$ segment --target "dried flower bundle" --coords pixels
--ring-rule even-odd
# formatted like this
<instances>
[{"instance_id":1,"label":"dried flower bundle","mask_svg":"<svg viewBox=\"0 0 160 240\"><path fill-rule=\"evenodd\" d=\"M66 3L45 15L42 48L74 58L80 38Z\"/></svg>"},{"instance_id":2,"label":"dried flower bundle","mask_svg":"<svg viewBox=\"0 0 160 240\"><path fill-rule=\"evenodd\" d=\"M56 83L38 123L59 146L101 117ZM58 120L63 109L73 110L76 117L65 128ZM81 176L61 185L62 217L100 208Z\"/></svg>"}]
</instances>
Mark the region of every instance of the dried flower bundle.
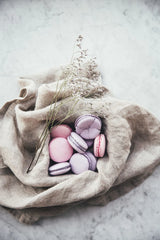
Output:
<instances>
[{"instance_id":1,"label":"dried flower bundle","mask_svg":"<svg viewBox=\"0 0 160 240\"><path fill-rule=\"evenodd\" d=\"M27 173L31 171L33 167L32 168L33 163L36 165L41 154L47 138L50 133L50 131L53 126L62 124L64 121L74 114L74 109L80 98L81 97L88 97L91 93L86 92L84 88L84 84L83 79L84 75L83 74L83 70L84 64L86 69L85 78L93 79L92 84L92 88L96 87L99 80L100 73L96 72L97 65L95 61L95 58L91 59L88 58L87 49L82 49L82 44L83 36L79 35L75 43L73 52L70 63L66 68L64 72L65 76L65 80L61 81L57 80L56 91L50 104L50 109L48 114L46 118L46 123L44 128L40 136L35 150L35 154L27 170ZM67 112L65 117L57 122L56 119L58 113L60 109L68 100L70 107ZM66 88L69 88L71 92L71 97L67 99L58 100L60 95L64 92ZM83 87L76 89L77 82L79 82L79 86L83 81Z\"/></svg>"}]
</instances>

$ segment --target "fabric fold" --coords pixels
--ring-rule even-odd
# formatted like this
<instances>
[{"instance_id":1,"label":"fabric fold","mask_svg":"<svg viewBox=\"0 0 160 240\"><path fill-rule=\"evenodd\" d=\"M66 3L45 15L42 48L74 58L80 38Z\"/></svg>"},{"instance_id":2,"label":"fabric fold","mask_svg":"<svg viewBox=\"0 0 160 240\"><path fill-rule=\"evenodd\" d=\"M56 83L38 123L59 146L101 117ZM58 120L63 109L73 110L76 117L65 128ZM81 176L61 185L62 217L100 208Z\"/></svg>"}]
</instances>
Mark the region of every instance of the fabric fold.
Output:
<instances>
[{"instance_id":1,"label":"fabric fold","mask_svg":"<svg viewBox=\"0 0 160 240\"><path fill-rule=\"evenodd\" d=\"M66 210L79 204L103 205L129 191L140 183L149 175L160 162L160 121L145 109L135 104L117 99L109 91L99 80L92 79L93 73L88 74L85 64L80 77L73 79L73 83L69 83L60 92L57 98L57 102L53 101L55 95L60 86L56 84L61 84L66 80L67 76L68 67L62 67L50 71L45 74L21 78L19 81L21 88L18 98L6 103L0 110L0 130L1 134L0 143L0 187L1 193L0 200L0 204L10 211L21 222L32 223L45 216L55 216L62 213ZM78 116L88 113L97 115L102 119L103 127L103 131L107 140L106 146L107 152L103 158L98 159L97 166L97 172L93 172L89 170L79 175L71 174L51 177L47 174L50 161L48 150L49 134L45 141L44 147L37 163L33 168L31 172L26 173L29 164L35 154L36 147L39 137L45 126L46 120L51 107L60 107L56 118L57 122L65 117L69 108L73 97L73 93L82 92L78 102L75 106L74 113L65 120L65 123L72 124Z\"/></svg>"}]
</instances>

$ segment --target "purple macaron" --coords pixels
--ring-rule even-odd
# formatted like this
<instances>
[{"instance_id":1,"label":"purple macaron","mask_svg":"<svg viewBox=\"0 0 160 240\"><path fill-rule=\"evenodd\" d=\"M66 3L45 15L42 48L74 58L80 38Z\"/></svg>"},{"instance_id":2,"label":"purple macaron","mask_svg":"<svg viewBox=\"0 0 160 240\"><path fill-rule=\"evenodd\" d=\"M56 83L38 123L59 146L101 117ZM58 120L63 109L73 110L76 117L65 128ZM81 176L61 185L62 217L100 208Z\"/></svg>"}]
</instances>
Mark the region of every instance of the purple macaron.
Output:
<instances>
[{"instance_id":1,"label":"purple macaron","mask_svg":"<svg viewBox=\"0 0 160 240\"><path fill-rule=\"evenodd\" d=\"M76 131L79 135L85 139L93 139L98 136L101 130L102 124L101 119L97 116L89 114L87 114L78 117L75 122L75 127Z\"/></svg>"},{"instance_id":2,"label":"purple macaron","mask_svg":"<svg viewBox=\"0 0 160 240\"><path fill-rule=\"evenodd\" d=\"M76 133L75 132L71 132L71 133L70 137L69 135L67 139L70 144L76 151L80 153L84 153L88 148L88 146L84 139Z\"/></svg>"},{"instance_id":3,"label":"purple macaron","mask_svg":"<svg viewBox=\"0 0 160 240\"><path fill-rule=\"evenodd\" d=\"M92 153L88 152L87 152L84 154L76 153L72 155L72 157L70 159L69 164L70 162L72 172L76 174L79 174L88 170L90 170L95 171L96 167L97 160L96 159Z\"/></svg>"},{"instance_id":4,"label":"purple macaron","mask_svg":"<svg viewBox=\"0 0 160 240\"><path fill-rule=\"evenodd\" d=\"M97 160L93 154L90 152L88 151L84 153L84 156L87 157L89 164L89 170L95 171L96 170Z\"/></svg>"},{"instance_id":5,"label":"purple macaron","mask_svg":"<svg viewBox=\"0 0 160 240\"><path fill-rule=\"evenodd\" d=\"M85 139L86 144L87 142L88 147L91 147L93 145L94 139Z\"/></svg>"},{"instance_id":6,"label":"purple macaron","mask_svg":"<svg viewBox=\"0 0 160 240\"><path fill-rule=\"evenodd\" d=\"M62 163L55 164L50 167L49 168L49 174L51 175L56 175L54 176L59 175L66 173L71 170L71 167L69 162L60 162Z\"/></svg>"}]
</instances>

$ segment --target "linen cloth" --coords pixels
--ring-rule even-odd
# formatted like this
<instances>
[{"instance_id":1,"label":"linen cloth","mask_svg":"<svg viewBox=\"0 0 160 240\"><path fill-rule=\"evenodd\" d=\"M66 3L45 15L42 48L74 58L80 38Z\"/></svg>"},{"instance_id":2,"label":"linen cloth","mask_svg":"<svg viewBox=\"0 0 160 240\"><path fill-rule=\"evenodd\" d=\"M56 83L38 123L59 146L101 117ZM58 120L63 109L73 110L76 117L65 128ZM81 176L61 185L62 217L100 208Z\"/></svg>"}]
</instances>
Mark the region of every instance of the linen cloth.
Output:
<instances>
[{"instance_id":1,"label":"linen cloth","mask_svg":"<svg viewBox=\"0 0 160 240\"><path fill-rule=\"evenodd\" d=\"M106 144L107 152L103 158L99 158L97 162L97 173L89 170L78 175L72 173L52 177L48 175L48 169L50 160L48 149L49 137L46 139L44 147L37 163L29 173L25 173L35 153L35 147L45 125L47 116L50 110L50 105L56 90L57 82L63 82L66 77L66 67L61 67L50 71L44 74L20 78L19 81L21 87L19 97L6 103L0 110L0 131L1 135L0 142L0 204L11 212L20 222L29 223L33 223L42 217L51 216L55 216L78 204L82 204L103 205L129 191L140 183L149 175L160 162L160 121L145 109L135 104L117 99L113 96L107 88L97 81L93 79L97 71L88 73L87 68L84 66L80 76L74 79L74 92L82 91L83 93L75 107L73 115L66 119L65 123L69 124L73 123L78 116L89 113L99 116L102 120L103 128L102 130L105 135L107 140ZM71 98L73 88L68 84L59 96L57 104L59 104L65 99L64 103L59 109L56 120L59 120L66 116L71 103L67 100Z\"/></svg>"}]
</instances>

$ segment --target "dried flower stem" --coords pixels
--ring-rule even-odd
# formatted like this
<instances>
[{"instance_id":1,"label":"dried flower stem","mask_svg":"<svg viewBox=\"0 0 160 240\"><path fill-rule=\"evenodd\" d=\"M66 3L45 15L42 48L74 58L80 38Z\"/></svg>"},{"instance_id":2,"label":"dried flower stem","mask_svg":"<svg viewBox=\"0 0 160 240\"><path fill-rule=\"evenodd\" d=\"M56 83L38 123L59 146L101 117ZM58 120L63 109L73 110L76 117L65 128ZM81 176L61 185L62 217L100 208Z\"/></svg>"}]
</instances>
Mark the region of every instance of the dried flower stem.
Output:
<instances>
[{"instance_id":1,"label":"dried flower stem","mask_svg":"<svg viewBox=\"0 0 160 240\"><path fill-rule=\"evenodd\" d=\"M54 126L60 125L62 123L69 117L74 113L72 112L74 108L78 102L78 99L75 103L74 101L72 108L71 106L71 109L69 109L67 114L61 121L57 122ZM45 144L45 142L49 134L48 128L47 131L43 137L43 139L40 146L41 146L40 152L39 153L36 159L35 164L36 166L36 162L37 163L40 156L42 152L43 148ZM27 173L32 170L31 167L32 164L35 159L35 155L32 159L32 160L27 170ZM37 152L39 148L38 148L36 152L37 154ZM55 117L56 119L56 115L55 113ZM56 114L58 112L57 110ZM69 101L71 100L70 98ZM54 122L53 120L53 122L52 125ZM60 105L62 105L61 103Z\"/></svg>"},{"instance_id":2,"label":"dried flower stem","mask_svg":"<svg viewBox=\"0 0 160 240\"><path fill-rule=\"evenodd\" d=\"M50 110L48 115L46 119L46 124L41 134L37 145L36 146L35 152L36 154L38 150L41 146L44 141L45 143L46 138L45 140L45 136L49 136L47 134L48 129L51 116L51 112L52 114L51 109L52 105L50 103ZM60 92L57 92L59 81L58 79L56 86L56 93L53 98L51 103L53 103L58 96L58 93ZM28 173L31 169L32 164L35 158L35 155L32 159L26 172Z\"/></svg>"},{"instance_id":3,"label":"dried flower stem","mask_svg":"<svg viewBox=\"0 0 160 240\"><path fill-rule=\"evenodd\" d=\"M44 144L46 140L47 136L48 137L49 132L48 128L53 126L59 109L63 104L63 102L64 100L63 99L59 105L60 106L56 106L58 97L61 90L64 86L65 86L66 82L65 80L61 85L59 90L54 97L53 101L55 101L53 109L52 108L52 104L50 105L50 109L49 113L47 117L45 126L41 134L40 138L36 147L36 151L35 151L36 153L41 146L41 150L43 150ZM31 169L32 164L35 159L35 156L34 156L31 161L29 166L27 170L27 174ZM35 166L37 162L42 151L39 152L41 153L39 153L36 161L35 162ZM66 100L65 101L66 103L72 100L70 99ZM62 119L61 123L58 124L61 124L66 118L66 117L63 119ZM58 88L58 84L57 83L56 89ZM67 119L69 115L67 113L67 117ZM54 119L53 117L54 114Z\"/></svg>"},{"instance_id":4,"label":"dried flower stem","mask_svg":"<svg viewBox=\"0 0 160 240\"><path fill-rule=\"evenodd\" d=\"M56 126L62 124L63 122L74 114L74 109L79 100L79 96L84 96L83 89L83 86L80 92L75 92L75 84L73 80L76 77L81 76L82 66L86 61L87 57L87 49L82 49L82 42L83 38L80 34L75 42L72 55L69 67L67 69L69 70L68 74L59 87L59 79L57 82L55 94L50 104L50 109L46 119L46 123L44 128L41 134L37 146L36 144L35 154L27 170L27 174L31 169L32 163L33 163L35 159L35 165L37 163L44 146L47 138L50 132L50 129L54 126ZM60 120L56 122L56 118L60 108L62 107L64 102L66 103L70 101L74 103L71 106L68 110L65 117ZM72 98L66 99L62 99L58 106L57 105L58 100L61 92L65 87L68 82L69 86L71 89L72 94ZM92 73L93 80L97 80L98 76L99 75L94 74L94 70L97 66L94 59L90 59L90 63L88 66L88 72L89 78ZM40 148L40 150L37 157L36 156L37 152ZM75 51L75 47L79 48L77 49L79 50ZM90 93L88 95L84 95L87 97L91 94Z\"/></svg>"},{"instance_id":5,"label":"dried flower stem","mask_svg":"<svg viewBox=\"0 0 160 240\"><path fill-rule=\"evenodd\" d=\"M47 116L46 120L46 124L40 136L39 141L37 147L38 148L39 148L41 144L41 140L43 136L46 131L46 128L47 130L49 126L48 122L49 123L52 116L51 113L52 113L51 109L52 107L52 103L56 101L54 100L59 96L57 96L59 92L57 92L59 81L58 79L56 86L56 92L55 90L56 93L53 97L52 101L51 101L49 113Z\"/></svg>"}]
</instances>

